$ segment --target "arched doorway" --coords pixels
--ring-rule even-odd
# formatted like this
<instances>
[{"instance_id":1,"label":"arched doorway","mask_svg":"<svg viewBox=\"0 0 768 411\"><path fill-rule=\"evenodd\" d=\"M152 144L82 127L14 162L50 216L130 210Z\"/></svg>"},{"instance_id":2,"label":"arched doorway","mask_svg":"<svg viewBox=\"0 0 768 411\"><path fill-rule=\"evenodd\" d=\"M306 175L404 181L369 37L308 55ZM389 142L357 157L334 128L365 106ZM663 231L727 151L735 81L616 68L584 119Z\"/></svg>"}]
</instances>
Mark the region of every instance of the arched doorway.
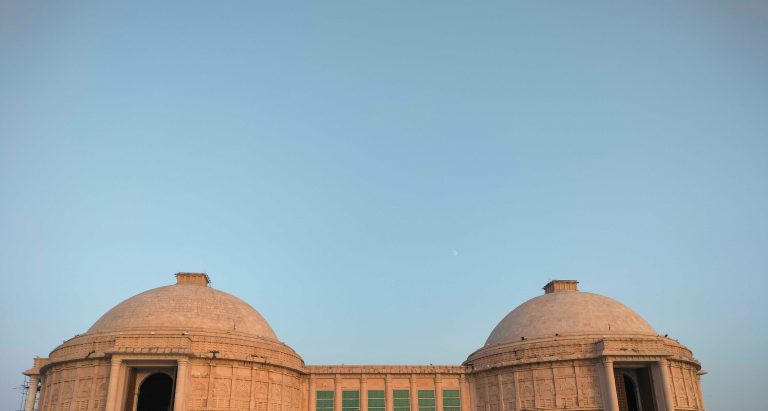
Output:
<instances>
[{"instance_id":1,"label":"arched doorway","mask_svg":"<svg viewBox=\"0 0 768 411\"><path fill-rule=\"evenodd\" d=\"M141 384L139 388L137 407L137 411L171 411L173 388L173 381L171 377L163 373L155 373L146 378Z\"/></svg>"},{"instance_id":2,"label":"arched doorway","mask_svg":"<svg viewBox=\"0 0 768 411\"><path fill-rule=\"evenodd\" d=\"M615 379L619 411L657 411L656 400L653 391L653 384L649 367L636 367L634 368L619 368L615 369Z\"/></svg>"},{"instance_id":3,"label":"arched doorway","mask_svg":"<svg viewBox=\"0 0 768 411\"><path fill-rule=\"evenodd\" d=\"M623 374L625 394L626 395L627 409L629 411L642 411L639 407L638 396L638 389L634 381L627 374Z\"/></svg>"}]
</instances>

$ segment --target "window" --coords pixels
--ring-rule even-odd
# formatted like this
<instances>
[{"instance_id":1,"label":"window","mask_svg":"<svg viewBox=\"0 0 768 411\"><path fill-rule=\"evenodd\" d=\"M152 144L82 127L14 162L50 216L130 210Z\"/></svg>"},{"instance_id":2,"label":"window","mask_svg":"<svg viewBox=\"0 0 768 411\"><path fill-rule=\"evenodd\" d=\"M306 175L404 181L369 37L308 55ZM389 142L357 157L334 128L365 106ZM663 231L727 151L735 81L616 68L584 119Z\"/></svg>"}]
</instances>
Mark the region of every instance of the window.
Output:
<instances>
[{"instance_id":1,"label":"window","mask_svg":"<svg viewBox=\"0 0 768 411\"><path fill-rule=\"evenodd\" d=\"M360 391L342 391L342 411L360 411Z\"/></svg>"},{"instance_id":2,"label":"window","mask_svg":"<svg viewBox=\"0 0 768 411\"><path fill-rule=\"evenodd\" d=\"M384 390L368 390L368 411L385 411L385 394Z\"/></svg>"},{"instance_id":3,"label":"window","mask_svg":"<svg viewBox=\"0 0 768 411\"><path fill-rule=\"evenodd\" d=\"M418 390L418 411L435 411L435 390Z\"/></svg>"},{"instance_id":4,"label":"window","mask_svg":"<svg viewBox=\"0 0 768 411\"><path fill-rule=\"evenodd\" d=\"M393 390L393 411L410 411L410 399L409 390Z\"/></svg>"},{"instance_id":5,"label":"window","mask_svg":"<svg viewBox=\"0 0 768 411\"><path fill-rule=\"evenodd\" d=\"M460 411L461 407L460 392L459 390L443 390L443 411Z\"/></svg>"},{"instance_id":6,"label":"window","mask_svg":"<svg viewBox=\"0 0 768 411\"><path fill-rule=\"evenodd\" d=\"M334 391L316 391L316 411L334 411Z\"/></svg>"}]
</instances>

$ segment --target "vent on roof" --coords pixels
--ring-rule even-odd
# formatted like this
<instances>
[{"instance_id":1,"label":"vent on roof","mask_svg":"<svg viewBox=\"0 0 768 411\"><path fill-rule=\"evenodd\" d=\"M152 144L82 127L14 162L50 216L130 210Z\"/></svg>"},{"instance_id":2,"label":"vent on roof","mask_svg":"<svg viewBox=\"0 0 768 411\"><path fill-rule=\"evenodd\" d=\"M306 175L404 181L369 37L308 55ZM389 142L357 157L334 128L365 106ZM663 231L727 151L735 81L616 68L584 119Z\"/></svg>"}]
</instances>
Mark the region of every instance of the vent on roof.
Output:
<instances>
[{"instance_id":1,"label":"vent on roof","mask_svg":"<svg viewBox=\"0 0 768 411\"><path fill-rule=\"evenodd\" d=\"M558 292L574 291L578 291L578 286L577 288L578 281L574 280L553 280L546 284L543 288L546 294Z\"/></svg>"},{"instance_id":2,"label":"vent on roof","mask_svg":"<svg viewBox=\"0 0 768 411\"><path fill-rule=\"evenodd\" d=\"M208 286L210 283L210 279L206 273L188 273L180 272L175 274L177 281L176 285L187 285Z\"/></svg>"}]
</instances>

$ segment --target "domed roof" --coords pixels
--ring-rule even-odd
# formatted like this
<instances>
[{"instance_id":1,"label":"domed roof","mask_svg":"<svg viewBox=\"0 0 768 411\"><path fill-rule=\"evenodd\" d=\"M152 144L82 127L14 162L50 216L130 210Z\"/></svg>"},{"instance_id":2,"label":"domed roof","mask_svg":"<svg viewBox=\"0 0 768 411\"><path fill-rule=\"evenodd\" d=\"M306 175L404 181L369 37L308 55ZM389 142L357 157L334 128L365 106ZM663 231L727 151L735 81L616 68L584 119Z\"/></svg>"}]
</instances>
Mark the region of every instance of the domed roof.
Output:
<instances>
[{"instance_id":1,"label":"domed roof","mask_svg":"<svg viewBox=\"0 0 768 411\"><path fill-rule=\"evenodd\" d=\"M557 333L561 336L595 334L601 335L610 334L633 334L656 335L655 330L642 317L626 306L615 300L604 296L577 291L575 281L553 281L546 286L547 293L527 301L510 312L495 328L486 341L486 345L491 345L539 338L554 337Z\"/></svg>"},{"instance_id":2,"label":"domed roof","mask_svg":"<svg viewBox=\"0 0 768 411\"><path fill-rule=\"evenodd\" d=\"M267 321L250 305L231 295L208 286L209 281L207 275L195 273L178 273L177 284L149 290L127 299L111 309L92 325L88 332L94 333L141 330L152 331L172 330L235 333L278 340Z\"/></svg>"}]
</instances>

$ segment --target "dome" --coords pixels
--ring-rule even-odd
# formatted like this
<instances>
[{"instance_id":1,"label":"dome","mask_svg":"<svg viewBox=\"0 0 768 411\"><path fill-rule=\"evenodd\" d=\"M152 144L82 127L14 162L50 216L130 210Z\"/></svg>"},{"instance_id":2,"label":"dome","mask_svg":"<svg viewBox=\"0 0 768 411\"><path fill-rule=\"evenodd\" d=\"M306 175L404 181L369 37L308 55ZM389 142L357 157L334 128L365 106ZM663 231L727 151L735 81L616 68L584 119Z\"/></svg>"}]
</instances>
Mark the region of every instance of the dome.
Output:
<instances>
[{"instance_id":1,"label":"dome","mask_svg":"<svg viewBox=\"0 0 768 411\"><path fill-rule=\"evenodd\" d=\"M251 336L278 340L267 321L250 305L236 297L208 286L209 282L207 275L195 273L178 273L177 284L148 290L122 302L107 312L90 327L87 333L97 333L127 331L157 331L174 330L245 334Z\"/></svg>"},{"instance_id":2,"label":"dome","mask_svg":"<svg viewBox=\"0 0 768 411\"><path fill-rule=\"evenodd\" d=\"M607 297L591 293L581 292L576 289L576 281L553 281L545 287L546 293L525 302L509 313L495 328L486 341L486 345L490 345L542 338L553 337L557 334L561 336L595 334L601 335L614 334L627 334L658 335L655 331L639 314L617 301Z\"/></svg>"}]
</instances>

